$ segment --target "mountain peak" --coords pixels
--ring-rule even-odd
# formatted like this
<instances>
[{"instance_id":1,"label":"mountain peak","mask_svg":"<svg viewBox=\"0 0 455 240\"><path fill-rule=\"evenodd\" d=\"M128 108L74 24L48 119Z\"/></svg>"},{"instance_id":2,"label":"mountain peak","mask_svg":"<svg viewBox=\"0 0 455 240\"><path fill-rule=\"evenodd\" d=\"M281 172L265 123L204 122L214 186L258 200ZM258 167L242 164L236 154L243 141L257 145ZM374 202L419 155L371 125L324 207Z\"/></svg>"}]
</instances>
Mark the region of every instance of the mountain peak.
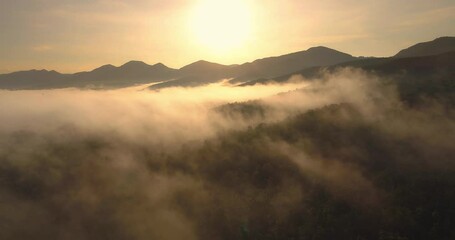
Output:
<instances>
[{"instance_id":1,"label":"mountain peak","mask_svg":"<svg viewBox=\"0 0 455 240\"><path fill-rule=\"evenodd\" d=\"M103 65L96 69L104 69L113 68L117 68L113 65L111 64L107 64Z\"/></svg>"},{"instance_id":2,"label":"mountain peak","mask_svg":"<svg viewBox=\"0 0 455 240\"><path fill-rule=\"evenodd\" d=\"M92 71L92 72L99 71L108 71L113 69L117 69L116 68L114 65L110 64L105 64L107 65L103 65L93 70Z\"/></svg>"},{"instance_id":3,"label":"mountain peak","mask_svg":"<svg viewBox=\"0 0 455 240\"><path fill-rule=\"evenodd\" d=\"M306 50L306 51L310 51L325 50L331 50L336 51L332 49L324 46L314 46L316 47L311 47Z\"/></svg>"},{"instance_id":4,"label":"mountain peak","mask_svg":"<svg viewBox=\"0 0 455 240\"><path fill-rule=\"evenodd\" d=\"M139 66L149 66L149 65L142 61L141 61L134 60L130 61L122 65L121 67Z\"/></svg>"},{"instance_id":5,"label":"mountain peak","mask_svg":"<svg viewBox=\"0 0 455 240\"><path fill-rule=\"evenodd\" d=\"M315 46L317 47L312 47L303 52L305 52L309 54L336 54L340 55L341 54L347 56L351 56L352 58L352 55L345 53L339 51L334 49L323 46Z\"/></svg>"},{"instance_id":6,"label":"mountain peak","mask_svg":"<svg viewBox=\"0 0 455 240\"><path fill-rule=\"evenodd\" d=\"M167 69L167 66L165 64L161 63L157 63L152 66L157 67L166 67Z\"/></svg>"},{"instance_id":7,"label":"mountain peak","mask_svg":"<svg viewBox=\"0 0 455 240\"><path fill-rule=\"evenodd\" d=\"M204 70L217 68L218 69L223 68L228 66L224 65L207 61L203 60L200 60L185 66L180 69L181 70Z\"/></svg>"},{"instance_id":8,"label":"mountain peak","mask_svg":"<svg viewBox=\"0 0 455 240\"><path fill-rule=\"evenodd\" d=\"M192 66L199 65L197 66L204 65L219 65L216 63L211 62L204 60L199 60L195 62L188 65L186 66Z\"/></svg>"},{"instance_id":9,"label":"mountain peak","mask_svg":"<svg viewBox=\"0 0 455 240\"><path fill-rule=\"evenodd\" d=\"M134 60L132 61L130 61L124 64L120 67L121 69L134 70L173 70L171 69L162 63L158 63L153 65L150 65L142 61L138 61Z\"/></svg>"},{"instance_id":10,"label":"mountain peak","mask_svg":"<svg viewBox=\"0 0 455 240\"><path fill-rule=\"evenodd\" d=\"M46 73L50 73L57 72L53 70L41 69L33 69L28 72L33 72Z\"/></svg>"},{"instance_id":11,"label":"mountain peak","mask_svg":"<svg viewBox=\"0 0 455 240\"><path fill-rule=\"evenodd\" d=\"M151 66L153 67L153 68L157 70L169 71L173 71L176 69L170 68L164 64L162 63L157 63Z\"/></svg>"}]
</instances>

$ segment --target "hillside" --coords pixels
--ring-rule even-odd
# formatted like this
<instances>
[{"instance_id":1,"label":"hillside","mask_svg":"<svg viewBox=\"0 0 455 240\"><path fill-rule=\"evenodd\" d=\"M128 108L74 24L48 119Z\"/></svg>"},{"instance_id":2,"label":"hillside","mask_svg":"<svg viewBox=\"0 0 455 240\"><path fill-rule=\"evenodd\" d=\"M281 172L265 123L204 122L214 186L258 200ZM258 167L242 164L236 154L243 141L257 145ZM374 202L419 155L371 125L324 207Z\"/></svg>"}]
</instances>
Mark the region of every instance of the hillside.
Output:
<instances>
[{"instance_id":1,"label":"hillside","mask_svg":"<svg viewBox=\"0 0 455 240\"><path fill-rule=\"evenodd\" d=\"M414 78L421 79L433 76L455 76L455 51L436 55L419 57L399 58L383 58L363 59L339 64L327 67L317 67L309 68L298 71L278 77L274 78L259 79L247 82L240 86L249 86L257 84L263 84L271 82L286 82L293 76L301 76L308 79L321 78L323 77L325 73L330 73L342 68L356 68L371 72L373 72L382 76L390 76L406 78Z\"/></svg>"},{"instance_id":2,"label":"hillside","mask_svg":"<svg viewBox=\"0 0 455 240\"><path fill-rule=\"evenodd\" d=\"M401 51L394 56L395 58L412 57L425 56L441 54L446 52L455 51L455 37L441 37L431 41L419 43Z\"/></svg>"}]
</instances>

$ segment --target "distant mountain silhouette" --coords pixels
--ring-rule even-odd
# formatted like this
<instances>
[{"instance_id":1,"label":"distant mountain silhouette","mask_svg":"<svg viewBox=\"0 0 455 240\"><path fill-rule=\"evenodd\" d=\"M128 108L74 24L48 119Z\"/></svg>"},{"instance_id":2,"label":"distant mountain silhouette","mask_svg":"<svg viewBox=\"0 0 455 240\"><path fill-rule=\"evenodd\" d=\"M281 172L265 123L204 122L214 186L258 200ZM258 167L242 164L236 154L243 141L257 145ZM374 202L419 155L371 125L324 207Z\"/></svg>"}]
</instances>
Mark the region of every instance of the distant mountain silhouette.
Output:
<instances>
[{"instance_id":1,"label":"distant mountain silhouette","mask_svg":"<svg viewBox=\"0 0 455 240\"><path fill-rule=\"evenodd\" d=\"M413 57L424 56L435 55L451 51L455 51L455 37L441 37L432 41L420 43L403 50L402 50L394 56L398 58L407 57Z\"/></svg>"},{"instance_id":2,"label":"distant mountain silhouette","mask_svg":"<svg viewBox=\"0 0 455 240\"><path fill-rule=\"evenodd\" d=\"M249 86L259 84L264 84L272 82L287 82L292 76L299 75L308 79L321 78L324 74L334 72L341 68L349 67L356 68L375 73L380 76L387 76L404 79L405 78L410 80L421 79L431 77L442 77L453 78L455 75L455 51L435 55L404 58L396 58L392 57L388 58L379 58L363 59L339 64L327 67L314 67L305 69L274 78L261 79L253 80L242 84L239 86Z\"/></svg>"},{"instance_id":3,"label":"distant mountain silhouette","mask_svg":"<svg viewBox=\"0 0 455 240\"><path fill-rule=\"evenodd\" d=\"M234 84L260 78L274 77L305 68L315 66L328 66L343 62L355 60L356 58L348 54L324 47L315 47L307 50L275 57L272 57L256 60L250 63L245 63L241 65L223 65L201 61L186 66L179 70L181 78L151 86L150 89L158 89L168 87L182 86L184 87L201 85L218 81L222 79L232 79L230 82Z\"/></svg>"},{"instance_id":4,"label":"distant mountain silhouette","mask_svg":"<svg viewBox=\"0 0 455 240\"><path fill-rule=\"evenodd\" d=\"M185 66L178 70L175 79L150 86L151 89L156 89L172 87L193 87L215 82L228 77L230 69L234 68L238 65L224 65L201 60Z\"/></svg>"},{"instance_id":5,"label":"distant mountain silhouette","mask_svg":"<svg viewBox=\"0 0 455 240\"><path fill-rule=\"evenodd\" d=\"M344 62L356 60L356 58L348 54L324 47L314 47L307 50L276 57L271 57L257 60L253 62L243 64L234 70L233 75L237 77L231 82L242 82L254 78L266 78L279 76L288 73L300 70L300 69L318 66L328 66Z\"/></svg>"},{"instance_id":6,"label":"distant mountain silhouette","mask_svg":"<svg viewBox=\"0 0 455 240\"><path fill-rule=\"evenodd\" d=\"M40 89L53 88L53 86L62 86L67 85L63 82L66 76L66 75L59 73L55 71L41 70L30 70L28 71L23 71L0 75L0 88L13 90L18 89Z\"/></svg>"},{"instance_id":7,"label":"distant mountain silhouette","mask_svg":"<svg viewBox=\"0 0 455 240\"><path fill-rule=\"evenodd\" d=\"M212 74L218 74L221 72L223 72L232 67L233 66L221 65L223 64L214 63L202 60L201 60L185 66L178 70L181 75L200 75L201 73Z\"/></svg>"},{"instance_id":8,"label":"distant mountain silhouette","mask_svg":"<svg viewBox=\"0 0 455 240\"><path fill-rule=\"evenodd\" d=\"M13 90L24 89L47 89L72 87L101 89L126 87L140 84L157 83L149 87L155 89L170 87L192 87L217 82L224 79L230 79L230 83L248 85L272 81L284 81L294 74L310 75L315 76L321 69L346 66L365 68L379 68L379 70L392 69L405 63L393 59L435 55L455 50L455 37L442 37L430 42L420 43L401 51L394 58L357 58L345 53L325 47L314 47L307 50L275 57L269 57L238 65L224 65L201 60L178 69L172 69L161 63L150 65L140 61L131 61L121 66L105 65L88 72L81 72L73 74L62 74L54 71L40 70L23 71L6 74L0 74L0 89L9 89ZM411 71L417 72L426 70L424 66L416 65ZM417 64L418 60L408 60ZM404 69L399 67L396 69Z\"/></svg>"},{"instance_id":9,"label":"distant mountain silhouette","mask_svg":"<svg viewBox=\"0 0 455 240\"><path fill-rule=\"evenodd\" d=\"M115 88L132 86L138 84L151 83L170 79L176 76L177 70L169 68L160 63L153 65L149 65L143 62L137 61L131 61L119 67L111 65L105 65L88 72L81 72L73 74L61 74L55 71L37 70L26 71L0 75L0 88L13 90L20 89L45 89L75 87L78 88Z\"/></svg>"},{"instance_id":10,"label":"distant mountain silhouette","mask_svg":"<svg viewBox=\"0 0 455 240\"><path fill-rule=\"evenodd\" d=\"M177 70L168 67L161 63L150 65L140 61L131 61L119 67L116 67L112 65L105 65L90 72L84 72L73 74L71 77L71 82L73 87L80 87L92 85L96 87L116 87L129 86L137 84L151 83L170 79L176 76Z\"/></svg>"}]
</instances>

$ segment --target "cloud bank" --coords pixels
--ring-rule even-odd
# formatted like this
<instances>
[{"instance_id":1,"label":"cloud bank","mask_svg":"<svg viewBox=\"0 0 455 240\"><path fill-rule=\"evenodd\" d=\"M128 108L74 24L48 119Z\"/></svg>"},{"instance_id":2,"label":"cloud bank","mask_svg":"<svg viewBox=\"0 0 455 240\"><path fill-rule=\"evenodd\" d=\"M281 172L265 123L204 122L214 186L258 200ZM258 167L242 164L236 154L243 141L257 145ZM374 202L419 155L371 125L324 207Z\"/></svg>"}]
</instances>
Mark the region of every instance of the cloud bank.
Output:
<instances>
[{"instance_id":1,"label":"cloud bank","mask_svg":"<svg viewBox=\"0 0 455 240\"><path fill-rule=\"evenodd\" d=\"M278 239L301 238L328 239L358 236L368 239L379 239L380 235L413 238L418 234L427 237L449 234L450 202L454 196L450 191L455 167L452 159L455 149L451 141L455 128L453 113L434 103L418 109L407 107L401 100L397 89L374 76L360 71L347 69L314 81L302 80L294 84L258 86L241 88L217 84L194 88L176 88L153 92L134 89L103 91L64 90L0 92L0 223L0 239ZM408 219L416 220L416 227L429 215L441 222L436 233L406 225ZM439 204L424 200L429 190L436 187L441 190L433 196ZM422 212L413 212L420 207Z\"/></svg>"}]
</instances>

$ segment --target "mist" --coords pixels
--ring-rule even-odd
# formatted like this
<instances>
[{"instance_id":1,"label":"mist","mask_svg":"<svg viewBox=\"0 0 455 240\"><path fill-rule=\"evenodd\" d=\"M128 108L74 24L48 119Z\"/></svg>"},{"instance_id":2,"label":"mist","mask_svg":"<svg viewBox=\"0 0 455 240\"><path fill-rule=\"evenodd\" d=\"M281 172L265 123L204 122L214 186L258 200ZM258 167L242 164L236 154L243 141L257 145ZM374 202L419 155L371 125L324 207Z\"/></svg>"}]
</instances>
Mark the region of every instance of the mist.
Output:
<instances>
[{"instance_id":1,"label":"mist","mask_svg":"<svg viewBox=\"0 0 455 240\"><path fill-rule=\"evenodd\" d=\"M454 211L451 201L455 199L453 179L455 147L453 141L455 134L454 111L442 102L426 98L419 107L409 106L392 79L384 79L371 73L349 68L326 74L320 79L310 80L295 76L291 83L241 87L221 83L192 88L172 88L149 92L142 87L100 91L71 89L28 91L0 91L0 239L342 239L427 239L454 234L450 227ZM433 200L424 199L431 192ZM432 223L421 227L430 218Z\"/></svg>"}]
</instances>

